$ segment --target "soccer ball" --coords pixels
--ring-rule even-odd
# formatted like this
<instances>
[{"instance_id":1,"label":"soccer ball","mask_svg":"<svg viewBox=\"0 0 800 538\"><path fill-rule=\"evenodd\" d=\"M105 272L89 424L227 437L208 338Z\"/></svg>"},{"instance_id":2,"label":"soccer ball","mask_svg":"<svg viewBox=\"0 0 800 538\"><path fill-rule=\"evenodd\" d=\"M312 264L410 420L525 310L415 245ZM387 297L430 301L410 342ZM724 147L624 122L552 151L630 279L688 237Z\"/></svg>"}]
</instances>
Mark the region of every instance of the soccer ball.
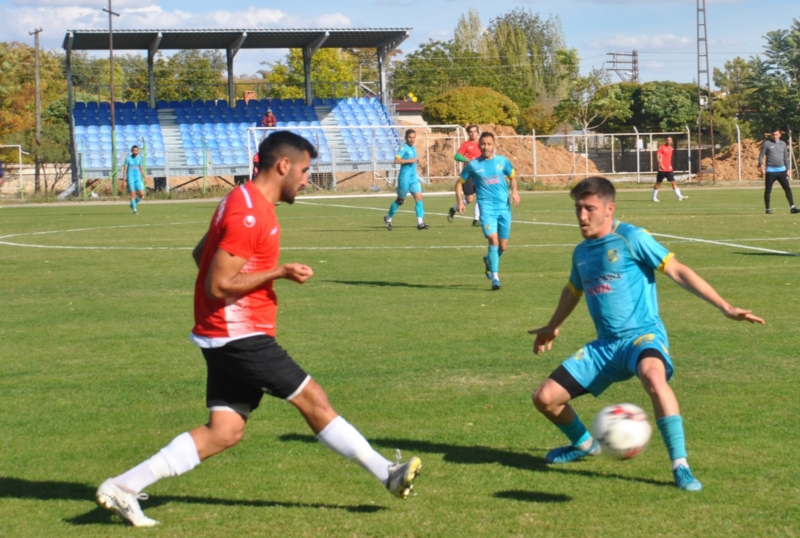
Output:
<instances>
[{"instance_id":1,"label":"soccer ball","mask_svg":"<svg viewBox=\"0 0 800 538\"><path fill-rule=\"evenodd\" d=\"M616 459L631 459L645 449L651 436L652 428L643 409L635 405L627 403L620 403L603 408L596 416L592 425L592 434L600 444L604 453Z\"/></svg>"}]
</instances>

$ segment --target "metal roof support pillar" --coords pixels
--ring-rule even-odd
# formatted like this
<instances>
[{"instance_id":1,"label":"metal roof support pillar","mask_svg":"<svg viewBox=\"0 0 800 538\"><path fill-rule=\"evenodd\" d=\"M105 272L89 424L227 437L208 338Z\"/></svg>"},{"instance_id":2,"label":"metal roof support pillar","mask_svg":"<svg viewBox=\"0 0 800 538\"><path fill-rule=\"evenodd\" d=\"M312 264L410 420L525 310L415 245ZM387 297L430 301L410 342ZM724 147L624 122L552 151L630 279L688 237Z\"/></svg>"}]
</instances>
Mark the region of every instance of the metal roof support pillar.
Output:
<instances>
[{"instance_id":1,"label":"metal roof support pillar","mask_svg":"<svg viewBox=\"0 0 800 538\"><path fill-rule=\"evenodd\" d=\"M328 38L330 34L329 32L325 32L310 43L302 48L303 55L304 73L305 95L306 104L309 105L312 103L314 96L311 77L312 59L313 55L324 43Z\"/></svg>"},{"instance_id":2,"label":"metal roof support pillar","mask_svg":"<svg viewBox=\"0 0 800 538\"><path fill-rule=\"evenodd\" d=\"M152 43L150 45L148 49L148 55L147 62L148 66L149 88L149 94L150 108L156 108L156 102L155 80L154 71L154 57L159 47L162 37L162 33L158 32Z\"/></svg>"},{"instance_id":3,"label":"metal roof support pillar","mask_svg":"<svg viewBox=\"0 0 800 538\"><path fill-rule=\"evenodd\" d=\"M247 36L247 32L242 32L240 36L226 49L227 63L228 87L228 99L230 107L234 107L236 98L235 91L234 77L233 64L235 55L237 54L244 42Z\"/></svg>"},{"instance_id":4,"label":"metal roof support pillar","mask_svg":"<svg viewBox=\"0 0 800 538\"><path fill-rule=\"evenodd\" d=\"M386 72L386 61L390 54L410 35L407 30L404 35L388 40L377 47L377 52L379 76L379 99L383 105L388 106L391 100L388 91Z\"/></svg>"},{"instance_id":5,"label":"metal roof support pillar","mask_svg":"<svg viewBox=\"0 0 800 538\"><path fill-rule=\"evenodd\" d=\"M73 114L74 108L73 79L71 65L71 55L74 36L72 32L68 32L64 42L67 85L67 98L68 116L70 153L71 175L74 188L73 192L79 196L78 182L80 178L78 168Z\"/></svg>"}]
</instances>

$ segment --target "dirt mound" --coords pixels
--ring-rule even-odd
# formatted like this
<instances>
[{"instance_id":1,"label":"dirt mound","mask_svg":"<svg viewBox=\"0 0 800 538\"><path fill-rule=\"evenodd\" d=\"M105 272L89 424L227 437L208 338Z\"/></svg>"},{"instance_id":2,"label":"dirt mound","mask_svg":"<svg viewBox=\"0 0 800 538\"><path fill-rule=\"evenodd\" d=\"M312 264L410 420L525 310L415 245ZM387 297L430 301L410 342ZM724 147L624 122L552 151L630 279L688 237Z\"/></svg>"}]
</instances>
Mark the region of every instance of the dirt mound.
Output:
<instances>
[{"instance_id":1,"label":"dirt mound","mask_svg":"<svg viewBox=\"0 0 800 538\"><path fill-rule=\"evenodd\" d=\"M739 155L737 145L732 145L729 149L722 153L716 155L716 164L713 166L711 158L704 158L701 162L701 170L706 170L715 169L715 177L717 181L735 181L739 179ZM758 159L761 149L763 143L752 140L743 140L741 143L741 166L743 179L751 179L759 177L758 165ZM712 173L700 173L698 179L703 180L711 180Z\"/></svg>"},{"instance_id":2,"label":"dirt mound","mask_svg":"<svg viewBox=\"0 0 800 538\"><path fill-rule=\"evenodd\" d=\"M458 171L453 158L457 132L428 132L426 137L417 137L417 144L420 151L420 172L434 182L451 180L457 176ZM582 155L573 153L560 146L546 146L537 140L535 144L537 157L536 180L545 184L562 185L577 178L586 177L586 160ZM512 127L490 124L480 125L482 132L487 131L496 134L497 153L506 156L513 164L520 178L530 181L533 177L533 138L519 136ZM599 170L590 159L588 165L589 174L600 174ZM427 145L420 148L420 139L427 140ZM539 177L539 175L560 174L557 176Z\"/></svg>"}]
</instances>

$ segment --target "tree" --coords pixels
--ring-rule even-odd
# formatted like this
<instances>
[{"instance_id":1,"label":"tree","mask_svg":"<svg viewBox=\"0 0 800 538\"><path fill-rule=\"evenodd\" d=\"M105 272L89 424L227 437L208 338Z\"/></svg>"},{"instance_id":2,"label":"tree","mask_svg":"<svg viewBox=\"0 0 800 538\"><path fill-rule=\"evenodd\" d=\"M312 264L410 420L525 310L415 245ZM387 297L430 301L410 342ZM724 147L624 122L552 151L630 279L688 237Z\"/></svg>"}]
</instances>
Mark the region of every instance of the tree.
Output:
<instances>
[{"instance_id":1,"label":"tree","mask_svg":"<svg viewBox=\"0 0 800 538\"><path fill-rule=\"evenodd\" d=\"M746 82L752 78L752 65L746 60L738 56L732 60L726 61L724 65L724 71L714 67L713 74L713 81L715 85L726 93L727 95L723 98L727 105L725 108L741 119L745 118L753 92L752 88L747 87ZM715 108L718 108L715 102Z\"/></svg>"},{"instance_id":2,"label":"tree","mask_svg":"<svg viewBox=\"0 0 800 538\"><path fill-rule=\"evenodd\" d=\"M594 69L586 76L576 76L578 61L577 51L572 49L560 52L559 57L565 72L568 76L568 96L561 100L555 108L555 114L560 120L569 122L576 128L588 131L600 127L610 119L626 120L632 115L631 104L618 86L608 84L608 78L605 72Z\"/></svg>"},{"instance_id":3,"label":"tree","mask_svg":"<svg viewBox=\"0 0 800 538\"><path fill-rule=\"evenodd\" d=\"M515 103L507 97L489 88L475 87L464 87L452 90L429 100L425 105L423 112L423 117L427 123L465 125L469 123L492 123L509 126L517 126L519 111Z\"/></svg>"},{"instance_id":4,"label":"tree","mask_svg":"<svg viewBox=\"0 0 800 538\"><path fill-rule=\"evenodd\" d=\"M356 81L357 61L354 56L340 49L330 48L321 48L312 57L311 64L312 82L315 95L322 98L351 96L355 93L352 88ZM291 49L284 59L272 63L262 62L271 68L259 71L265 82L273 85L269 92L272 97L293 98L301 98L305 96L304 81L304 63L301 49Z\"/></svg>"},{"instance_id":5,"label":"tree","mask_svg":"<svg viewBox=\"0 0 800 538\"><path fill-rule=\"evenodd\" d=\"M684 131L686 125L696 122L698 107L696 103L696 87L692 85L687 85L671 82L651 82L643 85L641 91L641 107L643 126L649 130L672 131Z\"/></svg>"}]
</instances>

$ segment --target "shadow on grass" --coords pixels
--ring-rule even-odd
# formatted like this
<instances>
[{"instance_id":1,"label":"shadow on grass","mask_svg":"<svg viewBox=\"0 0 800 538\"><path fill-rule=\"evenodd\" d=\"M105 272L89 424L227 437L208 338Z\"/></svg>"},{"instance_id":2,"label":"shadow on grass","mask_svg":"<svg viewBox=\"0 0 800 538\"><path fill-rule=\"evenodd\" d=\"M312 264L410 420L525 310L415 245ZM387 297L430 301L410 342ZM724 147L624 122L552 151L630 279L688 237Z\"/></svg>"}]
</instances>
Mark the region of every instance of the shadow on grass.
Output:
<instances>
[{"instance_id":1,"label":"shadow on grass","mask_svg":"<svg viewBox=\"0 0 800 538\"><path fill-rule=\"evenodd\" d=\"M77 500L94 501L96 488L82 483L54 481L35 481L10 477L0 477L0 499L9 498L28 500ZM257 500L225 499L213 497L204 497L165 495L159 495L141 503L144 510L172 503L229 506L242 506L260 508L278 507L287 508L299 508L336 509L354 513L374 513L385 509L385 507L372 505L342 505L319 503L285 502L279 501ZM90 512L64 520L75 525L100 524L120 524L110 511L96 507Z\"/></svg>"},{"instance_id":2,"label":"shadow on grass","mask_svg":"<svg viewBox=\"0 0 800 538\"><path fill-rule=\"evenodd\" d=\"M402 282L374 281L357 281L335 280L323 280L326 282L349 285L380 287L398 287L413 288L436 289L467 288L471 288L472 286L459 284L445 285L440 284L436 285L417 284L413 284Z\"/></svg>"},{"instance_id":3,"label":"shadow on grass","mask_svg":"<svg viewBox=\"0 0 800 538\"><path fill-rule=\"evenodd\" d=\"M518 469L537 472L560 473L568 475L629 481L659 486L675 487L673 482L608 473L604 473L573 467L583 463L576 463L571 466L560 466L548 464L543 457L535 456L531 454L480 446L467 446L437 443L404 439L377 438L369 440L374 445L387 448L397 448L414 453L439 453L444 455L444 461L461 464L489 464L494 463ZM319 442L314 436L302 434L287 434L279 437L280 441L315 443Z\"/></svg>"},{"instance_id":4,"label":"shadow on grass","mask_svg":"<svg viewBox=\"0 0 800 538\"><path fill-rule=\"evenodd\" d=\"M776 253L768 252L734 252L734 254L742 255L747 256L760 256L783 257L800 257L800 253L794 253L788 252L784 253L774 252Z\"/></svg>"},{"instance_id":5,"label":"shadow on grass","mask_svg":"<svg viewBox=\"0 0 800 538\"><path fill-rule=\"evenodd\" d=\"M495 492L492 496L502 499L509 499L527 502L548 504L549 503L564 503L572 500L571 496L560 494L554 494L536 491L514 490Z\"/></svg>"}]
</instances>

